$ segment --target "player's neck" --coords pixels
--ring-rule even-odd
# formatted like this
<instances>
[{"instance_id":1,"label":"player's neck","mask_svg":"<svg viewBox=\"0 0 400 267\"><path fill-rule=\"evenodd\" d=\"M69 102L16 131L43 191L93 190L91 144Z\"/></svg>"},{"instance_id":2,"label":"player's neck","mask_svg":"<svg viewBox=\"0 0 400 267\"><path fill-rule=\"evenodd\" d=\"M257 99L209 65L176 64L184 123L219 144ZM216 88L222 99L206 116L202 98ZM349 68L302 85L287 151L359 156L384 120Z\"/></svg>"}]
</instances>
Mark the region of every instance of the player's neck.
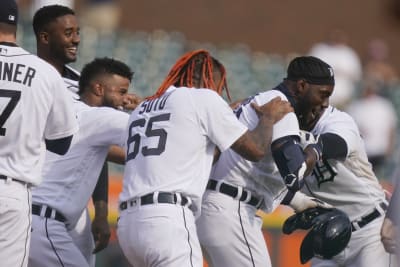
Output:
<instances>
[{"instance_id":1,"label":"player's neck","mask_svg":"<svg viewBox=\"0 0 400 267\"><path fill-rule=\"evenodd\" d=\"M96 107L101 106L101 103L97 103L99 102L94 98L89 95L85 94L83 94L80 96L80 100L89 106Z\"/></svg>"},{"instance_id":2,"label":"player's neck","mask_svg":"<svg viewBox=\"0 0 400 267\"><path fill-rule=\"evenodd\" d=\"M16 42L16 36L12 34L8 34L2 33L0 31L0 42L13 43L15 44Z\"/></svg>"},{"instance_id":3,"label":"player's neck","mask_svg":"<svg viewBox=\"0 0 400 267\"><path fill-rule=\"evenodd\" d=\"M44 60L48 63L52 65L60 74L62 76L63 76L64 66L65 65L64 62L57 60L57 58L51 56L47 53L46 52L39 49L38 48L37 53L38 57L42 58Z\"/></svg>"}]
</instances>

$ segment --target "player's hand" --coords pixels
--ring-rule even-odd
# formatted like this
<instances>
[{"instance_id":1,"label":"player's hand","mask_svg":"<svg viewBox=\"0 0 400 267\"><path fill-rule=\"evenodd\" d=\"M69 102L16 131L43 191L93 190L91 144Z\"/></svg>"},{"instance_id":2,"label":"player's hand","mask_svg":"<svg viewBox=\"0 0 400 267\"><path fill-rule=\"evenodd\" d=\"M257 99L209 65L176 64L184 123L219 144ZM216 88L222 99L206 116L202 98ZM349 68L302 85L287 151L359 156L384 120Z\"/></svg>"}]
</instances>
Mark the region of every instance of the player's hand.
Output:
<instances>
[{"instance_id":1,"label":"player's hand","mask_svg":"<svg viewBox=\"0 0 400 267\"><path fill-rule=\"evenodd\" d=\"M107 247L110 237L111 233L110 231L110 227L108 222L107 217L97 217L95 216L92 222L92 232L94 239L95 243L95 247L93 251L93 255L94 254L102 250Z\"/></svg>"},{"instance_id":2,"label":"player's hand","mask_svg":"<svg viewBox=\"0 0 400 267\"><path fill-rule=\"evenodd\" d=\"M275 123L284 117L287 113L292 112L293 112L293 108L292 107L288 101L281 100L281 98L279 97L275 97L270 101L262 106L258 106L256 103L252 102L251 105L259 117L265 116L270 119Z\"/></svg>"},{"instance_id":3,"label":"player's hand","mask_svg":"<svg viewBox=\"0 0 400 267\"><path fill-rule=\"evenodd\" d=\"M396 229L396 225L387 217L386 217L383 222L381 229L381 241L386 251L387 252L393 254L398 253L398 243L397 241L399 237Z\"/></svg>"},{"instance_id":4,"label":"player's hand","mask_svg":"<svg viewBox=\"0 0 400 267\"><path fill-rule=\"evenodd\" d=\"M310 132L302 130L300 130L300 144L303 149L307 147L308 145L312 144L316 144L318 141L319 135L315 136Z\"/></svg>"},{"instance_id":5,"label":"player's hand","mask_svg":"<svg viewBox=\"0 0 400 267\"><path fill-rule=\"evenodd\" d=\"M312 150L314 153L316 157L316 161L319 161L322 157L322 148L320 144L318 144L319 140L319 135L314 136L311 132L300 130L300 134L299 132L300 138L300 145L305 152L307 151L305 150Z\"/></svg>"},{"instance_id":6,"label":"player's hand","mask_svg":"<svg viewBox=\"0 0 400 267\"><path fill-rule=\"evenodd\" d=\"M298 213L310 208L315 208L317 207L325 209L331 209L334 207L333 206L316 198L310 197L306 195L301 192L297 191L289 204L294 210L297 214Z\"/></svg>"},{"instance_id":7,"label":"player's hand","mask_svg":"<svg viewBox=\"0 0 400 267\"><path fill-rule=\"evenodd\" d=\"M135 109L137 107L139 103L141 103L143 99L137 95L135 94L128 94L124 97L123 101L123 105L122 107L124 110L128 110L131 111Z\"/></svg>"}]
</instances>

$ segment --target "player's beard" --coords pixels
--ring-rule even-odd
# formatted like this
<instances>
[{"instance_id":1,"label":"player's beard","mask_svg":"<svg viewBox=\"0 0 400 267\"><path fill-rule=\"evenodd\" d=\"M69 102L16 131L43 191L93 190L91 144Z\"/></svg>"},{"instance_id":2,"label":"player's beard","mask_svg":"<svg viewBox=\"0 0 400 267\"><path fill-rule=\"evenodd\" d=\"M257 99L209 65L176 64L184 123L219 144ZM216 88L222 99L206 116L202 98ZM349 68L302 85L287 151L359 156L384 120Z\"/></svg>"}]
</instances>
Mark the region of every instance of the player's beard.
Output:
<instances>
[{"instance_id":1,"label":"player's beard","mask_svg":"<svg viewBox=\"0 0 400 267\"><path fill-rule=\"evenodd\" d=\"M322 115L325 109L323 108L314 108L312 109L302 113L303 114L299 115L299 121L300 129L310 131L314 128L316 124Z\"/></svg>"}]
</instances>

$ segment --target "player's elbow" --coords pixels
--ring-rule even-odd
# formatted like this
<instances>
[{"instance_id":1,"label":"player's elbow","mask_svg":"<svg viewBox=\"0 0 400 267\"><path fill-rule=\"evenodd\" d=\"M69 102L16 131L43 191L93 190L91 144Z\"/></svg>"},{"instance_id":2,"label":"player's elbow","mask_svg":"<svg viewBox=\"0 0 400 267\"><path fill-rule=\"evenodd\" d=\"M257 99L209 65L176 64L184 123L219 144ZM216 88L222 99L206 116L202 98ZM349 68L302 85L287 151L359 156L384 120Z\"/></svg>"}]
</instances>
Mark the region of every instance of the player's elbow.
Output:
<instances>
[{"instance_id":1,"label":"player's elbow","mask_svg":"<svg viewBox=\"0 0 400 267\"><path fill-rule=\"evenodd\" d=\"M266 155L266 151L260 150L258 149L254 151L248 155L247 160L255 162L257 162L264 158Z\"/></svg>"},{"instance_id":2,"label":"player's elbow","mask_svg":"<svg viewBox=\"0 0 400 267\"><path fill-rule=\"evenodd\" d=\"M254 162L258 162L259 161L265 157L267 152L264 150L259 149L252 147L254 148L246 148L238 150L233 149L235 150L234 151L247 160Z\"/></svg>"}]
</instances>

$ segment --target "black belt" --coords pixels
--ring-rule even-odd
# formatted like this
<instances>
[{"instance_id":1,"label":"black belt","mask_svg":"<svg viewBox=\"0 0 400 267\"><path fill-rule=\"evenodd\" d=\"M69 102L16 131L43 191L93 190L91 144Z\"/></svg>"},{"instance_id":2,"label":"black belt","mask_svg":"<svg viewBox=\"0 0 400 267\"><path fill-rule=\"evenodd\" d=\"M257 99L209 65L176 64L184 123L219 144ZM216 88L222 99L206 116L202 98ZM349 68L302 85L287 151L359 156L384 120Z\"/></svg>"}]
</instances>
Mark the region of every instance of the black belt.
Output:
<instances>
[{"instance_id":1,"label":"black belt","mask_svg":"<svg viewBox=\"0 0 400 267\"><path fill-rule=\"evenodd\" d=\"M23 181L11 178L11 180L19 183L25 185L29 184L28 183ZM0 175L0 179L5 180L9 179L8 178L8 177L4 175Z\"/></svg>"},{"instance_id":2,"label":"black belt","mask_svg":"<svg viewBox=\"0 0 400 267\"><path fill-rule=\"evenodd\" d=\"M366 225L382 215L383 215L382 212L387 210L388 206L385 202L381 202L379 205L382 209L383 210L381 211L376 208L370 213L362 217L361 218L361 219L353 221L352 224L352 231L356 231L356 230L360 229Z\"/></svg>"},{"instance_id":3,"label":"black belt","mask_svg":"<svg viewBox=\"0 0 400 267\"><path fill-rule=\"evenodd\" d=\"M131 206L140 205L146 205L158 203L177 204L184 206L188 205L190 208L191 202L191 200L187 197L183 196L178 193L162 192L158 192L158 195L156 201L154 201L154 194L156 193L150 193L139 198L132 199L127 201L124 201L120 203L119 207L121 211L126 209ZM179 198L180 200L178 204L178 202Z\"/></svg>"},{"instance_id":4,"label":"black belt","mask_svg":"<svg viewBox=\"0 0 400 267\"><path fill-rule=\"evenodd\" d=\"M32 204L32 214L45 217L45 218L49 218L54 219L61 222L65 223L66 222L66 218L60 213L56 210L50 207L42 205ZM42 212L42 209L44 209L46 210Z\"/></svg>"},{"instance_id":5,"label":"black belt","mask_svg":"<svg viewBox=\"0 0 400 267\"><path fill-rule=\"evenodd\" d=\"M238 197L239 191L238 187L227 184L222 182L219 189L219 192L225 194L234 198L239 198L239 200L243 202L251 205L257 208L259 208L260 207L262 203L261 199L258 198L254 196L251 196L249 200L247 195L252 194L246 190L243 189L242 194ZM207 189L217 191L216 188L217 190L218 181L214 180L209 180L207 185Z\"/></svg>"}]
</instances>

